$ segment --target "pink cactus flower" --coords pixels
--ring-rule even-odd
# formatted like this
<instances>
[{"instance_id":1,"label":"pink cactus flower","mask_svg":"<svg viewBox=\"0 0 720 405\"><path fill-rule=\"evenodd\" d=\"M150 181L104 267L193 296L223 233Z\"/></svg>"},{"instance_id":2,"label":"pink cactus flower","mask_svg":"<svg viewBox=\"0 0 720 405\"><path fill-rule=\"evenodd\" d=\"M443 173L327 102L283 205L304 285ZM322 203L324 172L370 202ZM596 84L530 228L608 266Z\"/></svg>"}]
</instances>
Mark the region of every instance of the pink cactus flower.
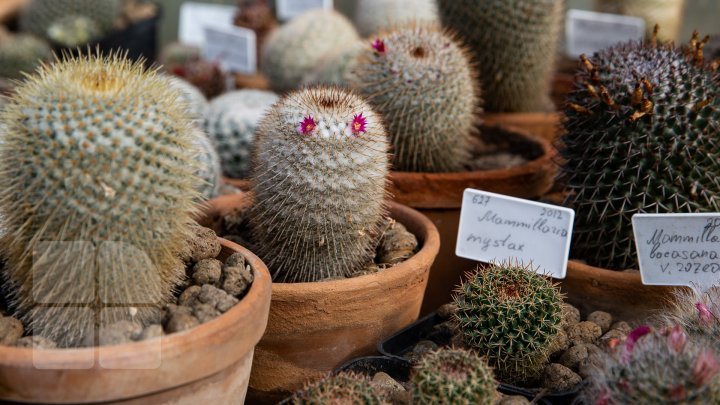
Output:
<instances>
[{"instance_id":1,"label":"pink cactus flower","mask_svg":"<svg viewBox=\"0 0 720 405\"><path fill-rule=\"evenodd\" d=\"M687 341L687 336L683 330L678 324L669 330L668 339L668 344L675 352L680 353L684 348Z\"/></svg>"},{"instance_id":2,"label":"pink cactus flower","mask_svg":"<svg viewBox=\"0 0 720 405\"><path fill-rule=\"evenodd\" d=\"M306 116L300 124L297 131L304 135L308 135L314 131L317 125L316 121L311 117L313 116Z\"/></svg>"},{"instance_id":3,"label":"pink cactus flower","mask_svg":"<svg viewBox=\"0 0 720 405\"><path fill-rule=\"evenodd\" d=\"M651 327L646 325L638 327L630 332L625 342L625 351L623 354L622 358L625 362L629 361L633 350L636 343L639 339L648 334L652 331Z\"/></svg>"},{"instance_id":4,"label":"pink cactus flower","mask_svg":"<svg viewBox=\"0 0 720 405\"><path fill-rule=\"evenodd\" d=\"M366 131L366 127L367 121L365 117L363 117L363 113L362 113L355 115L351 124L351 129L353 134L357 135L361 133L365 133Z\"/></svg>"},{"instance_id":5,"label":"pink cactus flower","mask_svg":"<svg viewBox=\"0 0 720 405\"><path fill-rule=\"evenodd\" d=\"M714 316L707 306L701 302L697 302L695 305L696 309L698 310L698 314L702 322L706 323L707 324L711 323L714 319Z\"/></svg>"},{"instance_id":6,"label":"pink cactus flower","mask_svg":"<svg viewBox=\"0 0 720 405\"><path fill-rule=\"evenodd\" d=\"M693 369L694 382L696 386L703 386L708 384L717 374L720 367L717 358L713 352L709 350L707 350L700 354L696 360Z\"/></svg>"},{"instance_id":7,"label":"pink cactus flower","mask_svg":"<svg viewBox=\"0 0 720 405\"><path fill-rule=\"evenodd\" d=\"M380 54L384 54L386 52L386 48L383 40L379 39L376 39L371 45L371 46L376 52Z\"/></svg>"}]
</instances>

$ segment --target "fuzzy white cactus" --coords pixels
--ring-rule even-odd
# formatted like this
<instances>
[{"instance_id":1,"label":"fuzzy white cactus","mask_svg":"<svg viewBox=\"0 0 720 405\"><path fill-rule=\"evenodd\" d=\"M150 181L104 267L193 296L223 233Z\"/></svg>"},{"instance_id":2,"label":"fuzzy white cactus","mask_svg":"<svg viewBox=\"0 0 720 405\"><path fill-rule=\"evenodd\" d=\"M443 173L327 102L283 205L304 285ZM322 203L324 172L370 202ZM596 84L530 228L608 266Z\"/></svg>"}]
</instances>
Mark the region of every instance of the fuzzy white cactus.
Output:
<instances>
[{"instance_id":1,"label":"fuzzy white cactus","mask_svg":"<svg viewBox=\"0 0 720 405\"><path fill-rule=\"evenodd\" d=\"M359 33L364 37L369 37L374 34L399 26L405 23L418 21L433 22L438 22L438 16L437 7L434 0L358 0L356 7L354 21Z\"/></svg>"}]
</instances>

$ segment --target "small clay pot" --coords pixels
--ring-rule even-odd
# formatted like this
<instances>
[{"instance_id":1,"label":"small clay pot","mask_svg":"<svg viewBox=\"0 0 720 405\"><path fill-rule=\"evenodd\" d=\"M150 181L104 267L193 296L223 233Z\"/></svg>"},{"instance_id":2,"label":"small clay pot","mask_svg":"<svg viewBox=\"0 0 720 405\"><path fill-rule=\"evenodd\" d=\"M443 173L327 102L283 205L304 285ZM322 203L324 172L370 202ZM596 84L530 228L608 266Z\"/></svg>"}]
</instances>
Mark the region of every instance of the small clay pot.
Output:
<instances>
[{"instance_id":1,"label":"small clay pot","mask_svg":"<svg viewBox=\"0 0 720 405\"><path fill-rule=\"evenodd\" d=\"M429 220L413 209L391 202L389 206L391 217L403 225L418 238L420 250L407 260L389 269L372 274L347 279L306 283L273 283L270 316L267 330L256 350L248 397L250 403L276 403L302 387L306 381L319 378L350 359L373 353L377 342L414 322L418 317L431 265L439 249L439 236L437 230ZM238 209L247 209L252 202L247 192L219 197L208 202L204 225Z\"/></svg>"},{"instance_id":2,"label":"small clay pot","mask_svg":"<svg viewBox=\"0 0 720 405\"><path fill-rule=\"evenodd\" d=\"M42 403L73 403L172 404L219 403L243 403L247 390L254 349L267 324L270 303L271 285L270 275L264 263L245 248L221 238L221 260L238 251L244 256L254 271L254 281L247 294L239 303L220 317L186 331L163 336L159 343L157 339L120 345L89 348L41 350L0 346L0 402L7 401ZM160 349L159 366L155 364Z\"/></svg>"}]
</instances>

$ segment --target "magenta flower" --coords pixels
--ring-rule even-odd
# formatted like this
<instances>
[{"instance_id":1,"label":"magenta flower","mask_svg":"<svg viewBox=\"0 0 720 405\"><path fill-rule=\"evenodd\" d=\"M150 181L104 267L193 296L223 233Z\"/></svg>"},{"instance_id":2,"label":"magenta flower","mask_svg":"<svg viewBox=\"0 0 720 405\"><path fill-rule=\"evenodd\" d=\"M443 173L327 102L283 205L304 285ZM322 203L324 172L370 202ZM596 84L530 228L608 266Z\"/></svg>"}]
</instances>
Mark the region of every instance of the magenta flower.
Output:
<instances>
[{"instance_id":1,"label":"magenta flower","mask_svg":"<svg viewBox=\"0 0 720 405\"><path fill-rule=\"evenodd\" d=\"M381 54L383 54L386 52L386 48L383 40L379 39L376 39L371 45L373 49L377 52Z\"/></svg>"},{"instance_id":2,"label":"magenta flower","mask_svg":"<svg viewBox=\"0 0 720 405\"><path fill-rule=\"evenodd\" d=\"M697 302L695 305L696 309L697 307L699 318L700 316L701 321L707 324L711 323L713 321L714 317L712 313L706 305L701 302Z\"/></svg>"},{"instance_id":3,"label":"magenta flower","mask_svg":"<svg viewBox=\"0 0 720 405\"><path fill-rule=\"evenodd\" d=\"M676 325L671 329L669 330L668 339L668 344L675 352L680 353L684 348L687 341L687 336L684 332L680 326Z\"/></svg>"},{"instance_id":4,"label":"magenta flower","mask_svg":"<svg viewBox=\"0 0 720 405\"><path fill-rule=\"evenodd\" d=\"M696 360L693 369L694 382L696 386L703 386L709 383L716 375L720 367L720 365L714 353L709 350L707 350L700 354Z\"/></svg>"},{"instance_id":5,"label":"magenta flower","mask_svg":"<svg viewBox=\"0 0 720 405\"><path fill-rule=\"evenodd\" d=\"M365 117L363 117L363 113L362 113L355 115L351 124L351 129L353 134L358 135L358 134L366 132L366 127L367 121Z\"/></svg>"},{"instance_id":6,"label":"magenta flower","mask_svg":"<svg viewBox=\"0 0 720 405\"><path fill-rule=\"evenodd\" d=\"M317 125L315 121L311 116L306 116L300 124L298 130L298 132L302 133L303 135L307 135L313 132Z\"/></svg>"},{"instance_id":7,"label":"magenta flower","mask_svg":"<svg viewBox=\"0 0 720 405\"><path fill-rule=\"evenodd\" d=\"M648 325L643 325L631 331L626 340L625 345L625 352L622 357L624 361L629 361L633 350L636 343L639 339L648 334L653 330Z\"/></svg>"}]
</instances>

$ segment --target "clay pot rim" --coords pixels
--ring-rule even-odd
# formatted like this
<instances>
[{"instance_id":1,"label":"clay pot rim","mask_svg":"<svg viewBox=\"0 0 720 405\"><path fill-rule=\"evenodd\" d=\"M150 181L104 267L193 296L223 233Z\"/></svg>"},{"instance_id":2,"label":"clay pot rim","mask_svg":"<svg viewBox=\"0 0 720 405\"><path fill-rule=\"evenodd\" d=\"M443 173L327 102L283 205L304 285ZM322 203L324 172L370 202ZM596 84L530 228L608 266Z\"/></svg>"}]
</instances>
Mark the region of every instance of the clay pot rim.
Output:
<instances>
[{"instance_id":1,"label":"clay pot rim","mask_svg":"<svg viewBox=\"0 0 720 405\"><path fill-rule=\"evenodd\" d=\"M229 249L236 253L241 253L254 271L254 280L247 294L231 309L217 318L187 330L140 342L125 343L117 345L76 348L36 349L0 345L0 363L7 366L19 366L26 365L33 368L33 357L37 352L45 360L69 366L76 364L86 364L88 356L95 353L109 363L125 358L136 357L145 350L152 351L157 350L157 339L162 339L161 343L163 352L182 352L202 348L202 343L212 336L222 336L226 329L226 325L238 322L247 314L255 312L254 310L268 293L271 279L269 271L266 266L257 256L247 249L231 241L218 237L222 247ZM262 336L258 335L257 340Z\"/></svg>"},{"instance_id":2,"label":"clay pot rim","mask_svg":"<svg viewBox=\"0 0 720 405\"><path fill-rule=\"evenodd\" d=\"M636 282L641 283L641 275L639 271L631 272L618 270L614 270L590 265L582 263L575 259L570 259L568 262L568 273L572 270L574 273L582 278L600 278L610 280L615 280L629 282Z\"/></svg>"}]
</instances>

